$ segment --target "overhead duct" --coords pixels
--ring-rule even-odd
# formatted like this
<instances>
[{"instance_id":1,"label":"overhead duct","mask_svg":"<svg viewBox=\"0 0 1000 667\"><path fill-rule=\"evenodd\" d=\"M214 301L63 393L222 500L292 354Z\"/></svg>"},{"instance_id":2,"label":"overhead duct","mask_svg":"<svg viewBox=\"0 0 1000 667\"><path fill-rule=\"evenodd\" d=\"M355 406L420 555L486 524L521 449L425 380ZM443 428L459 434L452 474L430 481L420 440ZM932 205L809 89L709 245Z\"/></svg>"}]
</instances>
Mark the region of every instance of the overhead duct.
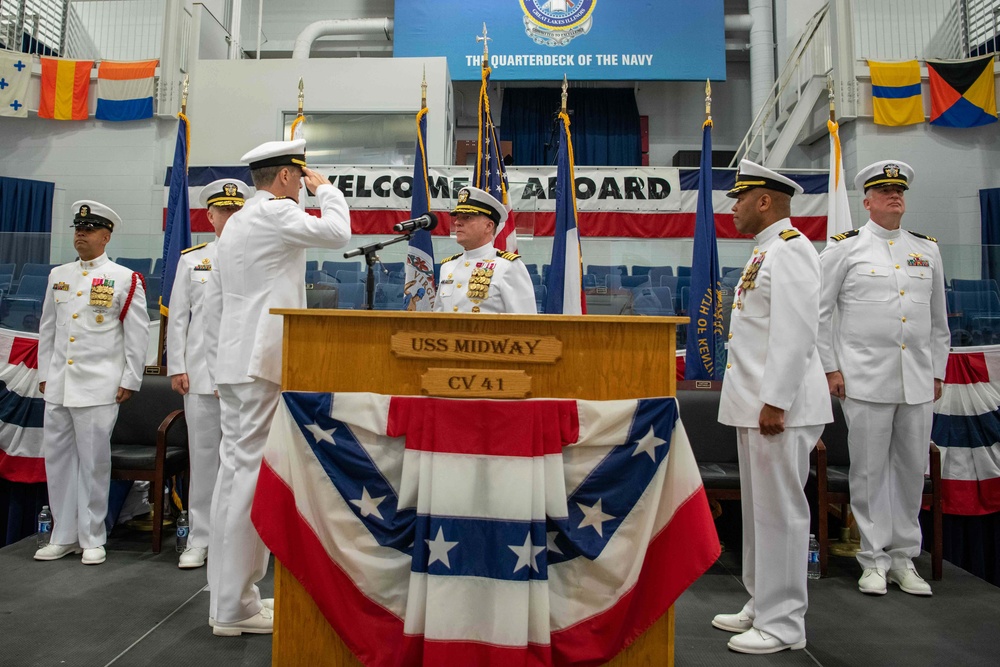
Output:
<instances>
[{"instance_id":1,"label":"overhead duct","mask_svg":"<svg viewBox=\"0 0 1000 667\"><path fill-rule=\"evenodd\" d=\"M360 18L358 19L337 19L317 21L307 26L295 39L292 56L293 59L308 59L315 41L321 37L330 36L362 36L383 35L387 41L392 41L394 22L392 18Z\"/></svg>"},{"instance_id":2,"label":"overhead duct","mask_svg":"<svg viewBox=\"0 0 1000 667\"><path fill-rule=\"evenodd\" d=\"M774 56L773 13L772 0L749 0L749 10L752 23L750 30L750 72L752 113L757 113L768 100L774 83Z\"/></svg>"}]
</instances>

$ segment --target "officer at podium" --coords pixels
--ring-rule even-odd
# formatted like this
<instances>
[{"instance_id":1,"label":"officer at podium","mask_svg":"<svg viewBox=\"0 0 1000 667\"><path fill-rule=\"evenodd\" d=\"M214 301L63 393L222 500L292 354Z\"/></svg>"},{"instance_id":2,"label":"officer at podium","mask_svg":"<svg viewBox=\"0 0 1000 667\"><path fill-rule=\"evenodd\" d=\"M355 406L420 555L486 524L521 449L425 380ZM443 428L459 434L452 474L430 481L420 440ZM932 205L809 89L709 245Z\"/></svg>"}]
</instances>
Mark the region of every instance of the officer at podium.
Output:
<instances>
[{"instance_id":1,"label":"officer at podium","mask_svg":"<svg viewBox=\"0 0 1000 667\"><path fill-rule=\"evenodd\" d=\"M498 227L506 220L508 213L502 203L483 190L471 186L462 188L459 192L457 205L451 213L457 242L464 248L464 252L447 258L442 262L434 311L440 312L537 314L537 310L534 294L534 287L527 269L517 254L498 250L492 245Z\"/></svg>"}]
</instances>

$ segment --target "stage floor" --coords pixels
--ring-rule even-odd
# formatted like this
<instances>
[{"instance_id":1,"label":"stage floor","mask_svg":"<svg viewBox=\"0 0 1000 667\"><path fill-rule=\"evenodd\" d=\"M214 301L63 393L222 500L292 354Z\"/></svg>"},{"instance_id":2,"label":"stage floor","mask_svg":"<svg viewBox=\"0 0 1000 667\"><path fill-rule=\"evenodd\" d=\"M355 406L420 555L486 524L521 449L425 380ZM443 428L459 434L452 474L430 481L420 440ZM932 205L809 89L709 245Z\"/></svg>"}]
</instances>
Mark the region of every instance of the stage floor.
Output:
<instances>
[{"instance_id":1,"label":"stage floor","mask_svg":"<svg viewBox=\"0 0 1000 667\"><path fill-rule=\"evenodd\" d=\"M162 554L151 554L148 534L115 532L109 542L107 563L94 567L83 566L74 555L55 562L34 562L34 537L0 549L0 665L15 667L58 665L68 667L191 665L266 667L272 662L270 636L214 637L207 623L209 601L204 570L178 570L172 539L165 540ZM676 602L676 665L810 665L814 666L899 665L914 667L937 665L997 665L996 641L1000 627L1000 590L945 561L943 581L933 583L933 598L910 597L893 585L885 597L866 597L857 591L858 568L852 560L831 558L830 577L810 583L810 607L807 616L808 648L766 656L743 656L726 650L728 634L710 627L714 613L738 611L747 598L739 578L739 554L728 552ZM273 594L271 574L260 585L265 598ZM929 557L925 554L917 563L920 572L929 576Z\"/></svg>"}]
</instances>

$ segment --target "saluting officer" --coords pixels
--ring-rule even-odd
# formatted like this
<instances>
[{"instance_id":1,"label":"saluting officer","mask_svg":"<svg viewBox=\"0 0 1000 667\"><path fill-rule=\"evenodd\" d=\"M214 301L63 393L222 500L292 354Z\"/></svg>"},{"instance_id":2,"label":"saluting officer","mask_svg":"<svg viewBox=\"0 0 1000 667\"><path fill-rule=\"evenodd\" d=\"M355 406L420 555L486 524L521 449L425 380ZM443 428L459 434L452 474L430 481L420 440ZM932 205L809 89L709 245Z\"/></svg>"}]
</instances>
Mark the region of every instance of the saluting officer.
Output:
<instances>
[{"instance_id":1,"label":"saluting officer","mask_svg":"<svg viewBox=\"0 0 1000 667\"><path fill-rule=\"evenodd\" d=\"M751 598L739 613L716 615L712 626L738 634L727 643L732 651L761 654L806 647L804 616L807 608L807 563L810 511L803 488L808 477L809 455L833 413L816 345L819 314L820 262L811 242L792 226L789 218L791 198L804 190L794 181L749 161L742 160L734 188L726 194L734 199L734 225L741 234L755 234L756 247L742 274L733 305L728 358L720 402L719 421L737 428L743 520L743 581Z\"/></svg>"},{"instance_id":2,"label":"saluting officer","mask_svg":"<svg viewBox=\"0 0 1000 667\"><path fill-rule=\"evenodd\" d=\"M823 273L820 351L831 394L841 398L849 432L851 507L860 532L862 547L856 557L863 570L858 589L864 594L885 595L887 578L909 594L931 596L931 586L918 575L911 560L920 554L921 532L918 520L925 469L928 463L933 401L941 397L950 340L946 308L944 270L935 239L900 228L905 208L904 194L913 182L913 168L898 160L884 160L860 170L854 186L865 193L864 205L871 218L862 228L834 236L821 255ZM834 337L834 311L838 322Z\"/></svg>"},{"instance_id":3,"label":"saluting officer","mask_svg":"<svg viewBox=\"0 0 1000 667\"><path fill-rule=\"evenodd\" d=\"M441 264L439 285L434 310L438 312L507 313L537 314L537 310L531 278L518 254L497 250L492 244L498 227L506 220L508 213L502 203L483 190L471 186L462 188L459 192L457 205L451 213L457 241L466 251L447 258Z\"/></svg>"},{"instance_id":4,"label":"saluting officer","mask_svg":"<svg viewBox=\"0 0 1000 667\"><path fill-rule=\"evenodd\" d=\"M49 500L55 518L50 544L36 551L35 560L55 560L83 550L82 562L91 566L105 562L106 522L111 467L110 438L121 404L140 388L149 333L143 276L111 261L104 252L114 229L121 226L121 219L112 209L94 201L85 200L74 203L74 246L80 259L57 267L50 272L39 331L38 370L39 389L45 400L43 444Z\"/></svg>"},{"instance_id":5,"label":"saluting officer","mask_svg":"<svg viewBox=\"0 0 1000 667\"><path fill-rule=\"evenodd\" d=\"M215 264L217 244L213 240L182 251L171 293L167 335L167 369L173 389L183 396L191 459L188 501L190 531L186 550L179 556L178 567L183 570L204 566L208 551L212 496L219 465L219 447L221 439L220 407L208 366L206 331L208 327L205 303L208 280ZM231 215L243 207L249 189L246 184L236 179L219 179L201 189L199 199L218 238Z\"/></svg>"},{"instance_id":6,"label":"saluting officer","mask_svg":"<svg viewBox=\"0 0 1000 667\"><path fill-rule=\"evenodd\" d=\"M210 623L216 636L238 636L243 633L269 633L273 631L272 602L262 600L256 584L265 574L269 554L251 522L250 513L267 436L279 398L282 362L282 317L268 312L273 308L305 308L306 248L342 248L351 239L350 216L344 195L320 174L306 167L304 140L266 142L241 157L250 167L256 193L228 222L220 237L207 306L213 320L208 327L209 363L221 400L222 439L219 471L213 496L208 576L210 587ZM311 216L296 205L302 180L316 194L322 216Z\"/></svg>"}]
</instances>

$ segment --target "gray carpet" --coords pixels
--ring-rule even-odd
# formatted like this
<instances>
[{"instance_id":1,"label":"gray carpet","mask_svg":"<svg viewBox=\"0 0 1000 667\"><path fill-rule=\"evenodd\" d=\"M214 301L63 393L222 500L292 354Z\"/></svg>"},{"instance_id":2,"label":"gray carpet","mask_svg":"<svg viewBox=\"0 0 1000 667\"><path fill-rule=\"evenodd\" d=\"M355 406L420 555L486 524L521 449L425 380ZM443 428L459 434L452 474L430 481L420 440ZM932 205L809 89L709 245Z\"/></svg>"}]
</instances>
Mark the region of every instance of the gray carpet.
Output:
<instances>
[{"instance_id":1,"label":"gray carpet","mask_svg":"<svg viewBox=\"0 0 1000 667\"><path fill-rule=\"evenodd\" d=\"M172 540L165 540L162 554L151 554L149 535L124 531L111 536L106 564L94 567L83 566L74 555L55 562L33 562L33 538L0 549L0 665L7 667L53 666L80 667L133 667L158 665L268 667L271 663L270 636L245 636L238 638L215 638L207 624L208 604L204 569L179 571ZM821 665L825 667L863 665L970 666L999 664L995 642L1000 632L1000 590L945 562L944 581L934 583L934 597L919 598L902 593L893 585L885 597L866 597L856 591L857 565L851 560L830 558L830 577L810 583L810 607L807 617L808 646L805 650L764 656L743 656L726 650L729 634L710 627L713 614L738 610L746 600L740 581L738 555L728 552L680 598L676 606L676 665L701 665ZM929 557L925 556L916 563L921 573L930 573ZM273 593L271 574L260 585L266 597Z\"/></svg>"}]
</instances>

